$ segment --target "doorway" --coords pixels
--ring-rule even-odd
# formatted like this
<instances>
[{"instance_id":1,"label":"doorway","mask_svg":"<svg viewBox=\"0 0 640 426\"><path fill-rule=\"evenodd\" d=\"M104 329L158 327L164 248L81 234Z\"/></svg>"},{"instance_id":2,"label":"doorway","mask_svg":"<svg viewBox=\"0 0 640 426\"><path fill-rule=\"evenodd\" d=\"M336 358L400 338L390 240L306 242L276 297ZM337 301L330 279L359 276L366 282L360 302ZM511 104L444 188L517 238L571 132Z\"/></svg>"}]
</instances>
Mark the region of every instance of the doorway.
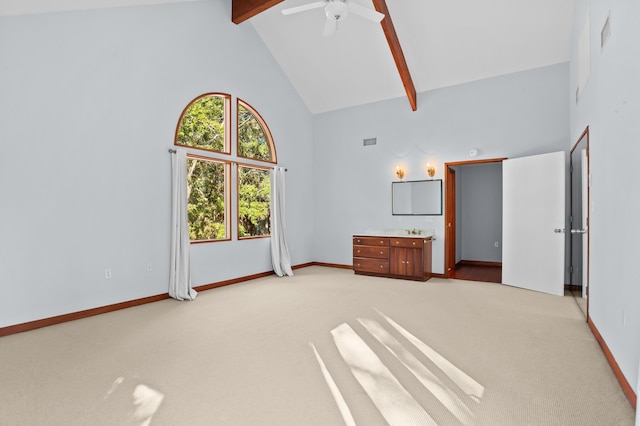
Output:
<instances>
[{"instance_id":1,"label":"doorway","mask_svg":"<svg viewBox=\"0 0 640 426\"><path fill-rule=\"evenodd\" d=\"M461 194L465 192L465 180L461 178L460 174L475 168L466 166L499 165L507 158L498 158L493 159L445 163L445 239L444 243L445 249L445 277L477 281L501 283L501 263L494 258L487 258L471 253L464 253L461 246L462 222L465 217L468 225L477 218L482 216L482 212L474 211L465 208L463 217L463 208L460 204ZM501 250L501 237L493 238L490 242L492 250ZM496 191L501 194L501 183L496 183ZM476 229L486 230L486 226L477 226ZM481 240L471 234L470 238ZM478 248L470 250L477 253ZM497 207L501 210L501 201ZM469 213L473 214L470 222Z\"/></svg>"},{"instance_id":2,"label":"doorway","mask_svg":"<svg viewBox=\"0 0 640 426\"><path fill-rule=\"evenodd\" d=\"M570 151L570 214L569 221L570 225L569 254L570 263L569 272L569 288L577 297L582 299L582 307L585 312L585 316L588 316L589 252L589 136L589 127L587 126Z\"/></svg>"}]
</instances>

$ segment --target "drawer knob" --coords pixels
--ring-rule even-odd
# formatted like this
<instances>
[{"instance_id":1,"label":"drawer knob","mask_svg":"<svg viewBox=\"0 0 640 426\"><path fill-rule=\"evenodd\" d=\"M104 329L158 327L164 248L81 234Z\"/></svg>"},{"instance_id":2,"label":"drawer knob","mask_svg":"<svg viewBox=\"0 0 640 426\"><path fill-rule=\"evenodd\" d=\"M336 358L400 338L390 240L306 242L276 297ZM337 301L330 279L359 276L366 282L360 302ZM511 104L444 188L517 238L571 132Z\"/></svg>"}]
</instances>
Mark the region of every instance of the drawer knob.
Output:
<instances>
[{"instance_id":1,"label":"drawer knob","mask_svg":"<svg viewBox=\"0 0 640 426\"><path fill-rule=\"evenodd\" d=\"M380 268L384 268L384 266L382 265L380 265Z\"/></svg>"},{"instance_id":2,"label":"drawer knob","mask_svg":"<svg viewBox=\"0 0 640 426\"><path fill-rule=\"evenodd\" d=\"M358 248L357 253L360 253L360 250Z\"/></svg>"},{"instance_id":3,"label":"drawer knob","mask_svg":"<svg viewBox=\"0 0 640 426\"><path fill-rule=\"evenodd\" d=\"M380 242L381 244L385 242L383 241L382 239Z\"/></svg>"},{"instance_id":4,"label":"drawer knob","mask_svg":"<svg viewBox=\"0 0 640 426\"><path fill-rule=\"evenodd\" d=\"M413 242L413 246L414 245L417 243Z\"/></svg>"},{"instance_id":5,"label":"drawer knob","mask_svg":"<svg viewBox=\"0 0 640 426\"><path fill-rule=\"evenodd\" d=\"M380 254L383 254L385 252L381 251Z\"/></svg>"}]
</instances>

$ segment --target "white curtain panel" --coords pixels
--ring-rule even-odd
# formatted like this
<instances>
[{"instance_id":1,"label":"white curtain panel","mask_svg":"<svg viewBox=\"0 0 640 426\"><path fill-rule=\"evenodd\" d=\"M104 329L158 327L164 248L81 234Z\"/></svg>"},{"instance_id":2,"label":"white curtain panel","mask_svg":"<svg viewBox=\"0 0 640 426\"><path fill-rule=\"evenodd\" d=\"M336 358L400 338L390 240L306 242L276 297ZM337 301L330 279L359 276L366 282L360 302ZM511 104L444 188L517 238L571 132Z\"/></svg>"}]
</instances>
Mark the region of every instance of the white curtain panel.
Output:
<instances>
[{"instance_id":1,"label":"white curtain panel","mask_svg":"<svg viewBox=\"0 0 640 426\"><path fill-rule=\"evenodd\" d=\"M291 262L286 240L285 211L285 169L281 167L276 167L270 172L271 184L271 245L272 263L274 271L279 277L285 275L294 276L291 266Z\"/></svg>"},{"instance_id":2,"label":"white curtain panel","mask_svg":"<svg viewBox=\"0 0 640 426\"><path fill-rule=\"evenodd\" d=\"M190 242L187 213L187 166L186 151L177 148L176 153L172 155L172 227L169 296L178 300L194 300L198 292L191 288L190 265Z\"/></svg>"}]
</instances>

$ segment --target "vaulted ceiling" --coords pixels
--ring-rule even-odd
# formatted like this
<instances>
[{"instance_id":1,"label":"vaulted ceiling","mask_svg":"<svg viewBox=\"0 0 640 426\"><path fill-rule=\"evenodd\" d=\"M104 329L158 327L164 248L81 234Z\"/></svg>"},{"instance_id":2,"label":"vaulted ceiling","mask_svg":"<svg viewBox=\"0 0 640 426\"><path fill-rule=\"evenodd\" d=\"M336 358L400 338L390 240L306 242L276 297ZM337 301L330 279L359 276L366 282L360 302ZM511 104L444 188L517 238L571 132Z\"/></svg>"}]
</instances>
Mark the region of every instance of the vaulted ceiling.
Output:
<instances>
[{"instance_id":1,"label":"vaulted ceiling","mask_svg":"<svg viewBox=\"0 0 640 426\"><path fill-rule=\"evenodd\" d=\"M388 9L387 17L379 25L351 14L339 23L338 30L333 36L323 38L324 10L320 8L285 16L281 13L283 9L310 3L316 0L293 0L261 2L257 0L234 0L234 2L267 3L269 7L249 20L291 81L313 114L403 96L407 97L407 108L419 106L429 101L425 91L569 61L575 0L349 0L379 11L383 5ZM406 71L417 94L417 100L413 99L403 70L397 66L393 54L395 48L385 35L385 26L389 18L392 22L406 63Z\"/></svg>"},{"instance_id":2,"label":"vaulted ceiling","mask_svg":"<svg viewBox=\"0 0 640 426\"><path fill-rule=\"evenodd\" d=\"M208 1L230 1L232 5L232 20L239 25L252 25L312 113L319 113L399 97L407 98L407 108L416 109L429 102L427 91L439 88L569 61L575 0L347 0L386 14L381 23L374 23L353 14L339 22L337 32L329 37L322 36L326 18L323 7L285 16L281 10L314 2L318 0L203 0ZM6 15L162 3L173 3L187 0L0 0L0 15Z\"/></svg>"}]
</instances>

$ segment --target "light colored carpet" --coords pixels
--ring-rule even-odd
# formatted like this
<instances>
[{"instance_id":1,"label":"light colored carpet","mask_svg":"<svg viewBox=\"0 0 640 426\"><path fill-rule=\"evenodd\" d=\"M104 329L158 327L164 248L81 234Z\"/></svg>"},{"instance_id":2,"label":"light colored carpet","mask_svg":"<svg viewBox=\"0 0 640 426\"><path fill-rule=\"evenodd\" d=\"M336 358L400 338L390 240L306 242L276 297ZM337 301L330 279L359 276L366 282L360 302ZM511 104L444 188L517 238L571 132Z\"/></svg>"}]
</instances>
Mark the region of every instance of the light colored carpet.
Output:
<instances>
[{"instance_id":1,"label":"light colored carpet","mask_svg":"<svg viewBox=\"0 0 640 426\"><path fill-rule=\"evenodd\" d=\"M347 270L319 267L298 269L294 278L269 277L200 293L192 303L169 300L19 334L0 338L0 425L338 425L352 422L359 425L407 424L476 425L634 425L634 412L616 380L573 297L551 296L496 284L434 279L426 283L358 276Z\"/></svg>"}]
</instances>

